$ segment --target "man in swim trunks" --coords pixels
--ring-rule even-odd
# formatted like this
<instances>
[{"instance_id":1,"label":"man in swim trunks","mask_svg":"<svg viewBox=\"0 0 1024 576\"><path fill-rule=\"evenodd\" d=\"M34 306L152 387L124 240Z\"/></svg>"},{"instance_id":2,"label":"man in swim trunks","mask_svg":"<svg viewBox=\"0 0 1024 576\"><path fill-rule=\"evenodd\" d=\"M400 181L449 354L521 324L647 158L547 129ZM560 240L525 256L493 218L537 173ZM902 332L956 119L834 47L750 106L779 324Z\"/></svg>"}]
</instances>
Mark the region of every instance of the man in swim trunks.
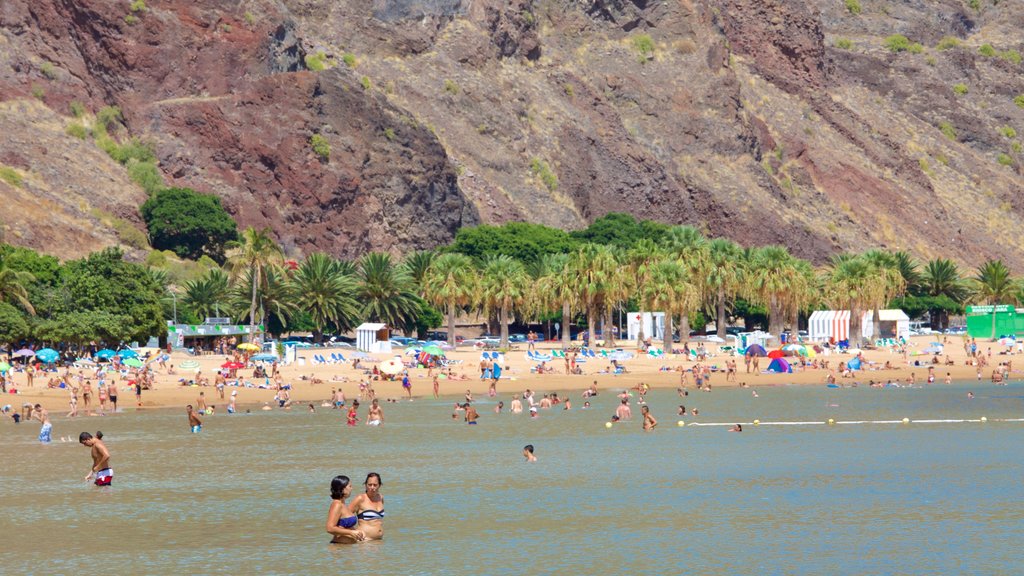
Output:
<instances>
[{"instance_id":1,"label":"man in swim trunks","mask_svg":"<svg viewBox=\"0 0 1024 576\"><path fill-rule=\"evenodd\" d=\"M198 433L201 431L202 421L194 410L192 405L187 405L187 414L188 416L190 429L192 433Z\"/></svg>"},{"instance_id":2,"label":"man in swim trunks","mask_svg":"<svg viewBox=\"0 0 1024 576\"><path fill-rule=\"evenodd\" d=\"M373 426L378 426L382 424L384 420L382 410L379 405L378 399L374 398L372 401L367 416L366 425Z\"/></svg>"},{"instance_id":3,"label":"man in swim trunks","mask_svg":"<svg viewBox=\"0 0 1024 576\"><path fill-rule=\"evenodd\" d=\"M631 419L631 409L628 403L628 398L622 398L620 405L615 411L615 415L619 417L620 420L624 420Z\"/></svg>"},{"instance_id":4,"label":"man in swim trunks","mask_svg":"<svg viewBox=\"0 0 1024 576\"><path fill-rule=\"evenodd\" d=\"M85 477L85 481L88 481L95 476L94 484L97 486L110 486L112 481L113 473L109 465L110 455L108 450L102 440L102 434L98 432L96 438L87 432L80 433L80 443L85 446L91 448L91 453L93 461L93 465L89 474Z\"/></svg>"},{"instance_id":5,"label":"man in swim trunks","mask_svg":"<svg viewBox=\"0 0 1024 576\"><path fill-rule=\"evenodd\" d=\"M51 443L51 435L52 425L49 419L47 410L37 403L34 407L31 413L31 419L38 419L42 424L38 438L41 443Z\"/></svg>"},{"instance_id":6,"label":"man in swim trunks","mask_svg":"<svg viewBox=\"0 0 1024 576\"><path fill-rule=\"evenodd\" d=\"M479 416L477 412L473 406L467 402L463 404L463 409L465 410L464 419L468 425L476 425Z\"/></svg>"}]
</instances>

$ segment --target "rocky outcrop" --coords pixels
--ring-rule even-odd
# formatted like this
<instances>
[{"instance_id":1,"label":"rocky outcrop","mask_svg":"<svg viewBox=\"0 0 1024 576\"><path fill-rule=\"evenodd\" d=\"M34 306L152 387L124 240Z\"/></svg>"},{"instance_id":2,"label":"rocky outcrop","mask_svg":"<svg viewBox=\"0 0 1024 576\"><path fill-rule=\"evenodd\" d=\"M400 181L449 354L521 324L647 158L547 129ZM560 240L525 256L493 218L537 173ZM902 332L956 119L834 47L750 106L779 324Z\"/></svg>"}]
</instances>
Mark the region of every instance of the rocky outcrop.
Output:
<instances>
[{"instance_id":1,"label":"rocky outcrop","mask_svg":"<svg viewBox=\"0 0 1024 576\"><path fill-rule=\"evenodd\" d=\"M521 219L575 229L614 209L673 223L689 223L749 245L781 243L819 263L835 252L879 246L971 262L994 256L1024 267L1024 253L1001 239L1022 217L1024 110L1012 101L1024 91L1024 66L1013 54L1024 51L1024 0L1005 0L976 10L957 0L922 3L862 3L860 14L833 0L732 0L655 2L647 0L336 0L150 0L143 11L97 0L8 0L0 5L0 98L39 100L64 115L71 100L121 106L130 134L153 140L167 181L217 193L242 225L270 225L289 250L350 255L373 248L398 252L447 242L460 225ZM130 218L138 191L113 195L111 209ZM892 34L903 34L921 49L892 53L882 43ZM33 167L48 161L35 147L17 161ZM316 154L309 143L315 133L331 146L327 158ZM328 68L318 74L305 69L308 54Z\"/></svg>"}]
</instances>

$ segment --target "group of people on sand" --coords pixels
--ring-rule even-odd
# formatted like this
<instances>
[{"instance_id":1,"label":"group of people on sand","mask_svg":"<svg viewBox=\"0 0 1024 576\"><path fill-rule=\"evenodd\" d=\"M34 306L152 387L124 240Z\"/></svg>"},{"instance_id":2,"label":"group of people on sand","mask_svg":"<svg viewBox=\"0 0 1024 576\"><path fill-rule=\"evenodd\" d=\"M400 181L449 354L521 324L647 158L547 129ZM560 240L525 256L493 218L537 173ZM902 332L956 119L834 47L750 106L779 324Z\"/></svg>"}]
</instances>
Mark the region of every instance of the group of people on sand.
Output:
<instances>
[{"instance_id":1,"label":"group of people on sand","mask_svg":"<svg viewBox=\"0 0 1024 576\"><path fill-rule=\"evenodd\" d=\"M384 504L381 492L382 483L381 476L375 472L369 472L364 482L364 493L347 502L353 490L349 476L339 475L333 478L330 485L331 503L328 510L326 530L332 537L332 543L351 544L383 539Z\"/></svg>"}]
</instances>

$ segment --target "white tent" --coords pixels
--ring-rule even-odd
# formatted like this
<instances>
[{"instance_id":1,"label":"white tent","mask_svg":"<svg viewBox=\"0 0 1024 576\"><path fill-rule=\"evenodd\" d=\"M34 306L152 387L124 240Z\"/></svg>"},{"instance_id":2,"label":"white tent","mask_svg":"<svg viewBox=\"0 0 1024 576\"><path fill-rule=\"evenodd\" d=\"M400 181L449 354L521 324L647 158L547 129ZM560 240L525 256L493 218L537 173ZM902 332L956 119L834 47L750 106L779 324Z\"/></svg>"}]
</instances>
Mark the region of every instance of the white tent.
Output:
<instances>
[{"instance_id":1,"label":"white tent","mask_svg":"<svg viewBox=\"0 0 1024 576\"><path fill-rule=\"evenodd\" d=\"M808 324L808 338L812 341L830 341L838 342L849 339L850 312L846 310L818 310L811 313Z\"/></svg>"},{"instance_id":2,"label":"white tent","mask_svg":"<svg viewBox=\"0 0 1024 576\"><path fill-rule=\"evenodd\" d=\"M897 309L890 309L888 310L879 310L880 338L909 338L910 334L910 320L907 314L901 310ZM868 311L864 315L862 323L862 333L865 338L872 339L873 318L872 312Z\"/></svg>"},{"instance_id":3,"label":"white tent","mask_svg":"<svg viewBox=\"0 0 1024 576\"><path fill-rule=\"evenodd\" d=\"M356 335L356 348L361 351L372 353L384 353L391 352L390 332L386 324L376 323L364 323L357 328Z\"/></svg>"},{"instance_id":4,"label":"white tent","mask_svg":"<svg viewBox=\"0 0 1024 576\"><path fill-rule=\"evenodd\" d=\"M665 312L630 312L628 315L628 339L633 342L637 340L641 326L643 327L643 331L645 338L651 338L656 342L663 341Z\"/></svg>"}]
</instances>

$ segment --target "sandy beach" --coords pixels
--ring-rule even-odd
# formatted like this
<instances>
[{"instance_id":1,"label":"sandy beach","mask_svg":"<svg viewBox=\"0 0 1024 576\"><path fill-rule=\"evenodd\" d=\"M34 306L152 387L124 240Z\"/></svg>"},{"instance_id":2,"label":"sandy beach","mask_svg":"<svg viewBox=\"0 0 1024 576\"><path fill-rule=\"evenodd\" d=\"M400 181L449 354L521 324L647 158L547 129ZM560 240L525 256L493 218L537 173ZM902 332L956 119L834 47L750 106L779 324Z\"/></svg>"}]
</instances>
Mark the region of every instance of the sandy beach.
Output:
<instances>
[{"instance_id":1,"label":"sandy beach","mask_svg":"<svg viewBox=\"0 0 1024 576\"><path fill-rule=\"evenodd\" d=\"M628 374L600 373L610 367L609 359L595 358L582 365L583 375L566 375L564 361L556 358L548 364L556 373L538 374L530 372L535 363L526 359L526 348L524 344L504 355L504 371L497 388L499 398L508 399L512 394L530 388L538 394L557 392L561 394L581 391L596 381L599 389L624 389L644 383L653 388L677 388L680 384L680 368L689 369L698 363L675 354L653 359L642 353L625 362ZM935 368L935 384L943 383L948 372L952 380L977 380L978 368L969 364L963 337L915 336L909 345L907 358L889 349L863 350L863 357L869 366L848 379L837 375L836 383L842 386L889 380L907 382L912 376L918 385L925 383L932 356L919 353L932 342L947 340L944 352ZM350 357L352 349L306 348L299 352L306 365L294 364L280 368L284 382L291 385L292 404L322 403L330 398L332 388L341 387L347 398L358 398L360 381L371 377L362 369L354 369L351 362L331 364L312 364L312 355L335 352ZM192 356L176 351L167 364L175 367L175 375L157 368L155 388L143 392L142 408L178 407L195 402L200 391L205 391L208 405L224 405L213 386L204 387L183 385L180 381L194 378L197 369L180 369L181 362L190 360L198 362L202 375L212 381L216 371L228 358L222 355ZM743 357L735 357L738 373L735 383L726 381L725 366L729 355L718 353L718 345L706 344L708 352L714 354L704 363L718 368L711 378L712 387L747 385L751 387L790 385L825 386L830 371L822 368L794 369L793 374L746 373ZM440 395L461 397L468 388L476 397L486 397L490 381L481 380L479 369L481 352L473 347L461 347L446 354L450 359L463 362L452 367L456 376L465 375L466 380L439 378ZM16 373L14 377L18 395L7 394L4 403L17 407L25 403L40 403L58 418L68 406L68 390L46 388L46 378L36 378L34 387L27 387L25 373ZM979 354L992 355L982 372L982 379L989 380L995 366L1015 359L1014 351L993 342L978 342ZM274 399L275 390L245 387L241 388L228 385L226 394L238 389L237 405L241 408L259 406ZM409 369L413 398L432 396L432 379L425 368ZM379 398L405 398L400 381L379 380L372 383ZM124 411L137 409L133 392L127 389L126 378L118 377L121 390L120 405ZM852 358L851 354L817 354L818 362L828 361L831 371ZM254 385L266 384L264 378L253 379L253 369L238 370L239 377ZM538 352L547 353L557 348L555 342L537 344ZM402 353L397 349L393 355L376 354L372 357L380 362ZM763 371L771 360L762 357L760 367ZM693 377L688 376L687 388L694 388ZM955 365L944 365L947 354ZM362 360L364 367L373 366L370 360ZM636 352L633 346L623 346L624 350ZM1009 376L1013 379L1019 375L1015 369Z\"/></svg>"}]
</instances>

